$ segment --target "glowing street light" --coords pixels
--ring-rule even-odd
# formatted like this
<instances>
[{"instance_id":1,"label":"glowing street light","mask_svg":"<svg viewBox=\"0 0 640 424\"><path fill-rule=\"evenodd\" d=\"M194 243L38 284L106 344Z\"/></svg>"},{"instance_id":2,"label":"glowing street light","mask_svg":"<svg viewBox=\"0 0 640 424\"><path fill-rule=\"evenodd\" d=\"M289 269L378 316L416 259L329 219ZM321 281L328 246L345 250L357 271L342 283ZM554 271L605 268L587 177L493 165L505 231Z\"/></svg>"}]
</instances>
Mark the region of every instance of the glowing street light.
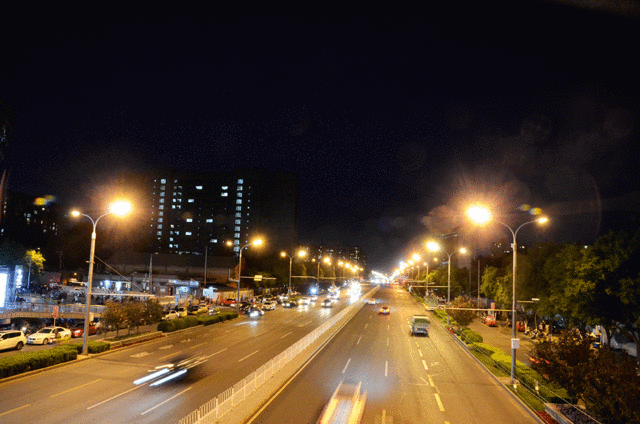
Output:
<instances>
[{"instance_id":1,"label":"glowing street light","mask_svg":"<svg viewBox=\"0 0 640 424\"><path fill-rule=\"evenodd\" d=\"M241 274L242 264L242 254L243 250L252 245L259 246L263 244L263 240L259 238L243 246L240 250L239 257L238 273L237 292L236 307L236 311L239 315L240 293Z\"/></svg>"},{"instance_id":2,"label":"glowing street light","mask_svg":"<svg viewBox=\"0 0 640 424\"><path fill-rule=\"evenodd\" d=\"M128 214L131 209L131 204L126 201L119 201L110 205L108 211L94 220L91 216L84 214L77 210L72 211L71 215L75 217L83 216L88 218L92 222L93 228L91 237L90 258L89 265L88 284L86 296L85 317L83 336L83 342L82 355L88 355L88 343L89 323L90 313L93 272L95 253L96 229L97 223L101 218L110 214L113 214L121 216Z\"/></svg>"},{"instance_id":3,"label":"glowing street light","mask_svg":"<svg viewBox=\"0 0 640 424\"><path fill-rule=\"evenodd\" d=\"M510 384L514 384L515 378L516 351L520 341L516 337L516 287L517 263L517 244L516 239L518 231L527 224L536 223L542 224L548 221L547 217L543 217L523 223L514 231L511 227L504 223L493 218L489 210L479 206L474 206L467 209L467 214L473 221L479 224L483 224L489 221L494 221L509 229L513 237L513 261L512 300L512 314L511 318L512 332L512 339L511 343L512 347L511 375Z\"/></svg>"},{"instance_id":4,"label":"glowing street light","mask_svg":"<svg viewBox=\"0 0 640 424\"><path fill-rule=\"evenodd\" d=\"M289 274L289 284L288 295L291 295L292 291L291 286L292 263L293 259L295 256L302 257L306 256L307 251L303 250L299 250L297 255L289 256L286 252L282 251L281 253L281 257L289 257L290 261Z\"/></svg>"}]
</instances>

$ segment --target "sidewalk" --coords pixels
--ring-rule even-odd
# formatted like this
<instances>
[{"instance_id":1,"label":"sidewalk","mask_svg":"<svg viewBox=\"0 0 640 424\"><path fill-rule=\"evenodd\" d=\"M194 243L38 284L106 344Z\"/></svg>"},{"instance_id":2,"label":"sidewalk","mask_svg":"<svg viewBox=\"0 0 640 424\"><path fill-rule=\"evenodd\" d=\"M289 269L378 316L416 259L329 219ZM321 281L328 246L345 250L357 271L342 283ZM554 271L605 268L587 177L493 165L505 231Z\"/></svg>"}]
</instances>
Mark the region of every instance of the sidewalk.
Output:
<instances>
[{"instance_id":1,"label":"sidewalk","mask_svg":"<svg viewBox=\"0 0 640 424\"><path fill-rule=\"evenodd\" d=\"M473 322L467 326L473 330L483 336L484 342L500 349L504 351L507 355L511 356L511 346L512 328L505 326L490 327L482 323L480 318L475 318ZM516 336L520 341L520 347L516 352L516 359L521 362L529 366L530 364L529 352L534 347L533 339L529 336L519 331Z\"/></svg>"}]
</instances>

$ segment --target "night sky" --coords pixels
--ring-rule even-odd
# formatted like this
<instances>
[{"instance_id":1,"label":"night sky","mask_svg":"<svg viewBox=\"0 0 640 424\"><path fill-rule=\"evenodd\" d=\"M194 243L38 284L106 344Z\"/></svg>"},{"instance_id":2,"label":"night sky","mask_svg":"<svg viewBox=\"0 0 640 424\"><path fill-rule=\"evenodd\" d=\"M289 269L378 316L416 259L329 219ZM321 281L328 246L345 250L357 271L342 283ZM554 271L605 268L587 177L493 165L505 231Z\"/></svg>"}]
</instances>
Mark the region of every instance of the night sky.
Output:
<instances>
[{"instance_id":1,"label":"night sky","mask_svg":"<svg viewBox=\"0 0 640 424\"><path fill-rule=\"evenodd\" d=\"M618 9L579 9L570 2L525 2L513 8L465 8L464 2L447 10L360 9L334 10L218 9L214 6L145 10L131 8L88 13L52 9L41 14L18 13L1 28L0 101L14 110L17 122L0 167L10 171L11 189L39 196L52 195L64 206L80 202L118 171L165 167L188 171L233 170L236 166L293 172L300 177L299 243L361 245L372 266L385 271L417 246L428 231L450 231L461 224L460 212L471 197L491 202L512 225L528 218L525 212L513 213L523 203L539 207L552 218L552 225L534 239L588 242L605 231L601 211L607 200L629 195L636 208L640 189L638 127L640 95L637 59L640 22L638 3L620 1ZM458 229L469 241L474 233L463 225Z\"/></svg>"}]
</instances>

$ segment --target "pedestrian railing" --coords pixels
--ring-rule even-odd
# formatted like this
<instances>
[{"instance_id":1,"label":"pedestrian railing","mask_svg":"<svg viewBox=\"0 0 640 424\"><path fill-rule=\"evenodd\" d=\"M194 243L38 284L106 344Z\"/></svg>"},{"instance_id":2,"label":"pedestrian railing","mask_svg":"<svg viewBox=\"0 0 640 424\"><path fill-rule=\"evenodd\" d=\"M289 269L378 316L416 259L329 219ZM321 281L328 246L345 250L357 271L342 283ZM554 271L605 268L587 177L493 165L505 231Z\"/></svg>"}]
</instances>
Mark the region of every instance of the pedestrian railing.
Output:
<instances>
[{"instance_id":1,"label":"pedestrian railing","mask_svg":"<svg viewBox=\"0 0 640 424\"><path fill-rule=\"evenodd\" d=\"M362 300L371 296L378 289L376 287L359 300L353 303L312 331L298 341L227 390L219 394L180 420L178 424L213 424L217 420L243 401L253 392L263 385L270 378L314 342L327 331L348 315L356 313L365 304Z\"/></svg>"}]
</instances>

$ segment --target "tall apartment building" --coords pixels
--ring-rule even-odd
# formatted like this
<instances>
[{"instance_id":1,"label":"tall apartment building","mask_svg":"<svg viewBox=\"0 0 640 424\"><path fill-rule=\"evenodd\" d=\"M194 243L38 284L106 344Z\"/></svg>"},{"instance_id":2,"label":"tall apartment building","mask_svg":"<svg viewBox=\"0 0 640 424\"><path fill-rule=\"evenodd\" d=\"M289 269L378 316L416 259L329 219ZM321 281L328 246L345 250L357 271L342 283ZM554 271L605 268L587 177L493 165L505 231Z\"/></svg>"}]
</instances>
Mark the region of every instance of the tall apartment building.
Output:
<instances>
[{"instance_id":1,"label":"tall apartment building","mask_svg":"<svg viewBox=\"0 0 640 424\"><path fill-rule=\"evenodd\" d=\"M178 254L204 254L205 249L211 254L223 254L230 251L225 242L232 241L232 249L236 254L257 235L265 239L264 249L268 251L283 249L287 250L296 245L297 234L296 230L297 218L298 180L294 175L253 170L237 170L231 172L183 173L172 171L156 171L150 181L152 192L149 225L155 244L155 251Z\"/></svg>"}]
</instances>

